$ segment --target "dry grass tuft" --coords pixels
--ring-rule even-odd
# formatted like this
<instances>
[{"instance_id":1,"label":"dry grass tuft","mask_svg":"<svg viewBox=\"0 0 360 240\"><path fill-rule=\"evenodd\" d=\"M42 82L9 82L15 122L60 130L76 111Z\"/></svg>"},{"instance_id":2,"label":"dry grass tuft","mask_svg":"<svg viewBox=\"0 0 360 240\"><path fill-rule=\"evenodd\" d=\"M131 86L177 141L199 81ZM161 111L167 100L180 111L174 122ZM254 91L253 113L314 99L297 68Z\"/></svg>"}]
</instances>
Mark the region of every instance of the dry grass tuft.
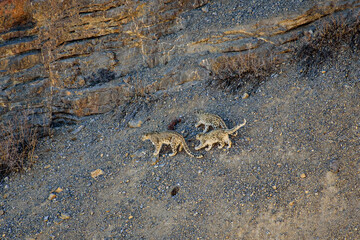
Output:
<instances>
[{"instance_id":1,"label":"dry grass tuft","mask_svg":"<svg viewBox=\"0 0 360 240\"><path fill-rule=\"evenodd\" d=\"M253 53L249 53L230 57L221 57L216 60L212 65L213 84L219 88L232 92L245 92L250 94L256 91L261 82L265 81L274 71L276 68L277 61L276 57L255 54Z\"/></svg>"},{"instance_id":2,"label":"dry grass tuft","mask_svg":"<svg viewBox=\"0 0 360 240\"><path fill-rule=\"evenodd\" d=\"M35 161L33 160L34 152L38 138L37 129L32 127L28 119L28 114L24 113L17 116L15 116L13 120L3 121L0 124L0 128L1 136L2 140L0 140L0 179L11 172L16 171L20 171L31 165Z\"/></svg>"},{"instance_id":3,"label":"dry grass tuft","mask_svg":"<svg viewBox=\"0 0 360 240\"><path fill-rule=\"evenodd\" d=\"M351 17L341 17L329 20L323 22L319 30L313 34L308 34L304 43L300 47L296 49L296 55L295 60L298 61L303 68L304 73L312 72L316 72L323 63L332 58L336 57L337 53L345 48L353 51L360 50L360 17Z\"/></svg>"}]
</instances>

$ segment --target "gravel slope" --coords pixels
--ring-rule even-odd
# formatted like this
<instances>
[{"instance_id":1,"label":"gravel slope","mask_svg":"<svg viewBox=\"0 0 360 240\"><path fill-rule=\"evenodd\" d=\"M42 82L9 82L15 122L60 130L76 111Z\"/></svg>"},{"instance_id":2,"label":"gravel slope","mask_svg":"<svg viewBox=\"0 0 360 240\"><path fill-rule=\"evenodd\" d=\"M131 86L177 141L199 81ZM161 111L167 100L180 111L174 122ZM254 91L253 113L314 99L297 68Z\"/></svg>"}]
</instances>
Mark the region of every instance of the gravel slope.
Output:
<instances>
[{"instance_id":1,"label":"gravel slope","mask_svg":"<svg viewBox=\"0 0 360 240\"><path fill-rule=\"evenodd\" d=\"M293 66L284 66L283 71L275 75L259 88L256 93L245 99L207 87L205 82L192 83L166 92L147 100L138 100L131 104L104 115L91 117L76 125L58 128L52 138L44 139L37 150L38 160L33 169L21 174L15 174L1 183L1 206L0 231L3 239L50 239L225 239L299 239L320 239L359 238L360 211L359 194L360 167L359 150L359 77L354 70L359 67L358 58L346 59L339 57L336 67L328 70L326 64L322 73L312 77L301 76ZM204 109L222 116L230 127L246 118L248 123L233 140L233 147L226 151L215 148L202 159L191 158L183 152L174 157L168 157L169 149L164 147L160 161L155 162L151 155L153 148L151 142L140 142L140 135L147 131L166 129L169 123L177 117L183 120L176 127L176 131L184 133L192 151L195 144L195 134L201 130L194 128L195 120L194 109ZM127 123L132 120L144 122L137 128L128 128ZM94 179L90 174L99 168L105 173ZM345 69L351 69L348 78L342 78ZM57 196L52 200L48 199L52 193Z\"/></svg>"}]
</instances>

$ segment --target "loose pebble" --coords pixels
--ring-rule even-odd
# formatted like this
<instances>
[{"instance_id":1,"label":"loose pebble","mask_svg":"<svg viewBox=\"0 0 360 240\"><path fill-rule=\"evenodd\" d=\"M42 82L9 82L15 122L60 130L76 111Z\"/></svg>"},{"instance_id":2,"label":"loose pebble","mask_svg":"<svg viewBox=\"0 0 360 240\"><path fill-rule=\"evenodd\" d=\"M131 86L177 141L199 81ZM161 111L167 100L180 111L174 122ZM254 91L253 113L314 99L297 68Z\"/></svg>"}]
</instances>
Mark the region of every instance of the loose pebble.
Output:
<instances>
[{"instance_id":1,"label":"loose pebble","mask_svg":"<svg viewBox=\"0 0 360 240\"><path fill-rule=\"evenodd\" d=\"M133 128L137 128L141 127L141 126L143 122L142 120L130 120L128 123L128 127Z\"/></svg>"},{"instance_id":2,"label":"loose pebble","mask_svg":"<svg viewBox=\"0 0 360 240\"><path fill-rule=\"evenodd\" d=\"M329 163L330 171L334 173L338 173L340 169L340 163L338 159L336 158L332 158L334 159L330 160L330 165Z\"/></svg>"},{"instance_id":3,"label":"loose pebble","mask_svg":"<svg viewBox=\"0 0 360 240\"><path fill-rule=\"evenodd\" d=\"M48 200L50 200L50 201L56 198L56 195L52 193L48 196Z\"/></svg>"},{"instance_id":4,"label":"loose pebble","mask_svg":"<svg viewBox=\"0 0 360 240\"><path fill-rule=\"evenodd\" d=\"M207 6L205 6L200 9L205 13L209 12L209 7Z\"/></svg>"},{"instance_id":5,"label":"loose pebble","mask_svg":"<svg viewBox=\"0 0 360 240\"><path fill-rule=\"evenodd\" d=\"M84 125L80 125L78 128L71 132L71 134L76 134L80 132L84 127Z\"/></svg>"},{"instance_id":6,"label":"loose pebble","mask_svg":"<svg viewBox=\"0 0 360 240\"><path fill-rule=\"evenodd\" d=\"M250 95L248 93L244 93L242 96L242 99L247 99Z\"/></svg>"},{"instance_id":7,"label":"loose pebble","mask_svg":"<svg viewBox=\"0 0 360 240\"><path fill-rule=\"evenodd\" d=\"M104 172L100 169L98 169L92 172L91 173L91 177L95 179L99 176L104 174Z\"/></svg>"},{"instance_id":8,"label":"loose pebble","mask_svg":"<svg viewBox=\"0 0 360 240\"><path fill-rule=\"evenodd\" d=\"M144 149L140 149L138 150L131 155L132 158L140 158L146 155L146 151Z\"/></svg>"},{"instance_id":9,"label":"loose pebble","mask_svg":"<svg viewBox=\"0 0 360 240\"><path fill-rule=\"evenodd\" d=\"M67 213L62 213L60 216L61 219L65 220L70 219L70 215L66 214Z\"/></svg>"},{"instance_id":10,"label":"loose pebble","mask_svg":"<svg viewBox=\"0 0 360 240\"><path fill-rule=\"evenodd\" d=\"M159 159L155 157L154 156L151 160L151 164L154 165L156 165L159 161Z\"/></svg>"}]
</instances>

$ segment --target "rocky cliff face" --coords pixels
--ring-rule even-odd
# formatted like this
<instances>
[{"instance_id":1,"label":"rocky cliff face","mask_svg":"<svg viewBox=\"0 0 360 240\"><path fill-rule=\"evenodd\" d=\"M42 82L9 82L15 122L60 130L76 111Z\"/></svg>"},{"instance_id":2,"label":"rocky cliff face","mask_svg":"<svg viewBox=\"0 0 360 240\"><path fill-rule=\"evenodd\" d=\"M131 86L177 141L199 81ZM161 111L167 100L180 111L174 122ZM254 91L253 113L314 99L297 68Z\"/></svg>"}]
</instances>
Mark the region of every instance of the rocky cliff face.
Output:
<instances>
[{"instance_id":1,"label":"rocky cliff face","mask_svg":"<svg viewBox=\"0 0 360 240\"><path fill-rule=\"evenodd\" d=\"M0 115L2 119L10 118L23 109L29 109L33 124L45 126L75 120L83 116L106 112L123 103L136 94L155 91L190 81L206 79L211 71L211 61L222 55L230 55L252 49L269 49L285 58L289 55L291 42L299 40L315 21L325 16L349 9L359 7L359 1L300 1L293 3L278 3L278 8L283 8L280 17L271 13L273 3L266 1L238 3L232 1L186 0L117 1L111 0L98 1L90 0L73 1L69 0L12 0L0 1ZM253 4L261 4L256 9ZM291 4L291 9L286 5Z\"/></svg>"}]
</instances>

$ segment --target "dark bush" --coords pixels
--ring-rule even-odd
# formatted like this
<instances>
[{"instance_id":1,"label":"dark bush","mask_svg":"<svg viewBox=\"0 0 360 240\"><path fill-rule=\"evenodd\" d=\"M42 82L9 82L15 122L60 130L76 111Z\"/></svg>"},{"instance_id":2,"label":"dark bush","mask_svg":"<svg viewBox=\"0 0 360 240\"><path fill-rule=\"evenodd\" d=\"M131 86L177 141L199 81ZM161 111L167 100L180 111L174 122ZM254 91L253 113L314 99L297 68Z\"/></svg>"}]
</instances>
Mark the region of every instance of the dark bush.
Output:
<instances>
[{"instance_id":1,"label":"dark bush","mask_svg":"<svg viewBox=\"0 0 360 240\"><path fill-rule=\"evenodd\" d=\"M318 30L312 34L308 33L305 40L295 51L295 60L300 63L300 65L303 69L304 73L312 72L316 73L321 65L328 60L334 57L343 49L351 49L352 51L356 51L360 49L360 17L349 16L351 17L341 17L334 19L324 21Z\"/></svg>"},{"instance_id":2,"label":"dark bush","mask_svg":"<svg viewBox=\"0 0 360 240\"><path fill-rule=\"evenodd\" d=\"M249 53L230 57L221 57L216 60L212 65L213 84L218 87L227 91L234 92L245 92L250 94L256 91L261 82L265 81L274 71L276 67L277 59L271 56L259 55L253 53Z\"/></svg>"},{"instance_id":3,"label":"dark bush","mask_svg":"<svg viewBox=\"0 0 360 240\"><path fill-rule=\"evenodd\" d=\"M38 138L37 129L31 126L28 119L28 114L24 113L14 117L10 120L1 121L0 126L1 139L0 142L0 179L10 172L23 170L26 166L30 166L33 162L34 151L37 143Z\"/></svg>"}]
</instances>

